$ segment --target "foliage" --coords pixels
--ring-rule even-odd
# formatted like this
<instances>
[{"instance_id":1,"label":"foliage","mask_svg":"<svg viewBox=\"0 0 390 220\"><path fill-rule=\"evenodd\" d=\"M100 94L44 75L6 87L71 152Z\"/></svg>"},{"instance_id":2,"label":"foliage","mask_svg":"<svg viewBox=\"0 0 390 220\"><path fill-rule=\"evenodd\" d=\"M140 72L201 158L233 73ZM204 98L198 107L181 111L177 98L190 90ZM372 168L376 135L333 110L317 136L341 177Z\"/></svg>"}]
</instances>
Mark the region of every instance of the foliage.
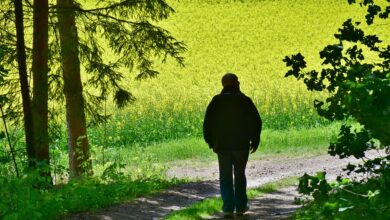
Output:
<instances>
[{"instance_id":1,"label":"foliage","mask_svg":"<svg viewBox=\"0 0 390 220\"><path fill-rule=\"evenodd\" d=\"M339 177L336 183L330 184L326 181L324 172L315 176L305 174L300 180L300 193L313 196L315 202L302 217L299 213L297 218L303 218L307 215L315 215L326 219L333 218L350 219L386 219L390 218L390 212L384 211L390 208L389 192L387 188L390 170L390 158L389 154L390 132L390 46L384 44L376 34L366 34L361 27L361 23L348 19L334 36L340 43L326 46L320 53L323 67L321 71L314 70L304 71L307 65L303 56L299 53L295 55L285 57L284 61L291 69L286 73L286 77L292 76L304 82L310 91L325 91L329 94L325 101L314 100L314 105L320 115L331 120L342 120L346 118L353 118L362 125L355 128L349 125L342 125L337 141L330 144L329 149L329 154L342 158L347 157L364 158L364 163L357 165L350 164L345 168L349 173L364 174L368 178L358 179L354 182ZM371 1L364 0L360 5L367 6L366 24L372 25L375 17L387 19L390 12L390 6L386 6L383 11L383 6ZM385 149L385 155L372 159L365 158L365 152L373 149L378 150ZM349 1L350 4L356 1Z\"/></svg>"},{"instance_id":2,"label":"foliage","mask_svg":"<svg viewBox=\"0 0 390 220\"><path fill-rule=\"evenodd\" d=\"M33 186L39 173L26 173L21 179L17 178L8 178L0 175L0 198L0 219L56 219L64 215L74 212L91 211L110 205L150 194L182 182L175 179L169 180L162 174L161 169L150 168L148 164L142 163L143 159L138 158L139 164L137 168L141 170L142 176L133 171L129 171L127 166L117 163L113 163L104 168L99 176L92 177L79 180L72 180L66 184L57 186L51 189L40 189ZM60 172L55 174L67 179L66 172Z\"/></svg>"},{"instance_id":3,"label":"foliage","mask_svg":"<svg viewBox=\"0 0 390 220\"><path fill-rule=\"evenodd\" d=\"M123 0L119 2L90 1L87 3L82 3L71 9L76 11L78 29L80 33L79 40L80 59L84 67L87 79L84 83L85 88L84 92L87 102L87 111L93 120L105 119L103 113L99 111L102 105L107 99L109 94L113 94L113 99L118 107L121 108L126 104L135 100L135 97L129 92L127 88L122 85L126 75L123 71L130 73L135 72L135 79L138 80L156 76L160 73L152 68L158 59L165 63L168 57L173 58L179 65L184 66L184 60L182 54L186 49L184 43L177 40L167 30L157 26L157 22L167 19L174 11L164 0L142 1L135 2L131 0ZM66 9L57 8L56 13L61 13L61 11ZM107 52L114 56L104 56Z\"/></svg>"},{"instance_id":4,"label":"foliage","mask_svg":"<svg viewBox=\"0 0 390 220\"><path fill-rule=\"evenodd\" d=\"M0 73L1 77L2 77L6 76L3 74L6 74L8 72L5 68L3 64L4 55L5 51L5 47L4 49L3 46L0 46Z\"/></svg>"},{"instance_id":5,"label":"foliage","mask_svg":"<svg viewBox=\"0 0 390 220\"><path fill-rule=\"evenodd\" d=\"M310 187L304 186L300 192L308 195L312 195L315 199L313 203L309 203L306 207L298 211L294 216L295 219L375 219L389 219L390 213L389 209L390 199L390 192L388 186L390 177L388 168L386 171L379 176L368 179L365 181L352 181L347 178L340 178L335 182L329 183L324 179L320 179L316 177L306 175L300 179L301 184L309 184ZM321 187L317 186L312 182L321 182Z\"/></svg>"}]
</instances>

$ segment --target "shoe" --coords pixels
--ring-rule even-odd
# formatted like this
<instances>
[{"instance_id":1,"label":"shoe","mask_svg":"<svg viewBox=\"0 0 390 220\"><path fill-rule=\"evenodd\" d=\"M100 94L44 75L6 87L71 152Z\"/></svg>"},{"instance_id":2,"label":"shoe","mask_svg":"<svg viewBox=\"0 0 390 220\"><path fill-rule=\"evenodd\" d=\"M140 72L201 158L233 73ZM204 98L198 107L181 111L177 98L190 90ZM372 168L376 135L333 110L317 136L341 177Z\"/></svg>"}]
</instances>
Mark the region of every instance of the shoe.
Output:
<instances>
[{"instance_id":1,"label":"shoe","mask_svg":"<svg viewBox=\"0 0 390 220\"><path fill-rule=\"evenodd\" d=\"M223 218L230 219L234 218L233 212L223 212Z\"/></svg>"},{"instance_id":2,"label":"shoe","mask_svg":"<svg viewBox=\"0 0 390 220\"><path fill-rule=\"evenodd\" d=\"M245 214L245 212L249 211L249 206L246 206L244 210L237 210L236 213L237 216L241 216Z\"/></svg>"}]
</instances>

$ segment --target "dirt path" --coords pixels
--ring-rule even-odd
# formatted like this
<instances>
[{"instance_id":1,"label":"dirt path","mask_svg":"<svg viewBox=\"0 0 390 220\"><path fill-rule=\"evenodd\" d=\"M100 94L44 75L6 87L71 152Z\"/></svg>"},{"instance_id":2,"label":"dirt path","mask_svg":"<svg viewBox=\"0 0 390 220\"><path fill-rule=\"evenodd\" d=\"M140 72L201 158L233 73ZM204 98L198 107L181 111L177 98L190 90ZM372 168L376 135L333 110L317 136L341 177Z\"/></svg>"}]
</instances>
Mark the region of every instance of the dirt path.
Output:
<instances>
[{"instance_id":1,"label":"dirt path","mask_svg":"<svg viewBox=\"0 0 390 220\"><path fill-rule=\"evenodd\" d=\"M132 219L160 219L173 211L179 210L199 201L219 194L218 175L218 170L216 163L206 168L173 168L168 172L168 176L196 178L202 181L180 185L155 195L143 198L139 198L134 201L100 210L96 213L87 213L77 214L67 217L66 219L97 219L101 220ZM346 159L342 160L325 155L309 158L276 158L258 161L249 161L247 168L248 187L256 187L266 183L273 182L288 177L301 175L305 173L314 173L321 170L326 170L329 175L333 177L340 173L343 167L350 162L355 163L358 161L351 159ZM251 201L251 207L252 213L248 219L280 219L290 215L293 210L297 208L293 203L296 193L294 187L288 187ZM218 219L219 217L217 213L213 218Z\"/></svg>"},{"instance_id":2,"label":"dirt path","mask_svg":"<svg viewBox=\"0 0 390 220\"><path fill-rule=\"evenodd\" d=\"M247 166L246 173L248 181L248 187L254 187L262 185L265 183L273 182L288 177L301 175L305 173L314 173L321 170L330 171L333 173L341 170L342 167L350 162L355 162L357 160L349 159L340 160L328 155L319 156L310 158L298 158L294 157L274 158L257 161L249 161ZM204 181L211 180L218 180L218 166L216 162L209 167L199 168L194 168L190 167L186 168L181 167L179 168L173 168L168 171L168 175L172 177L185 178L191 178L189 179L197 178Z\"/></svg>"}]
</instances>

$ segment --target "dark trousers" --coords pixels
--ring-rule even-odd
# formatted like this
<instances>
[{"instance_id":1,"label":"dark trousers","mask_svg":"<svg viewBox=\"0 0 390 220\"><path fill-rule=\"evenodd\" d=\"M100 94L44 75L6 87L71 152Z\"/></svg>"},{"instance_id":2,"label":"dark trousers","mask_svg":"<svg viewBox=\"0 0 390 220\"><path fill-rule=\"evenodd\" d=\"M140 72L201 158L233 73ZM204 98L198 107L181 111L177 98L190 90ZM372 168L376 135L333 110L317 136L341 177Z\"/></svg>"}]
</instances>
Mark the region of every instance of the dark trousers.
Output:
<instances>
[{"instance_id":1,"label":"dark trousers","mask_svg":"<svg viewBox=\"0 0 390 220\"><path fill-rule=\"evenodd\" d=\"M221 195L223 202L223 206L222 208L224 212L244 211L247 206L248 201L246 191L246 181L245 170L248 159L249 151L230 151L218 153L218 157L220 178L220 187ZM234 182L233 179L233 170L234 172Z\"/></svg>"}]
</instances>

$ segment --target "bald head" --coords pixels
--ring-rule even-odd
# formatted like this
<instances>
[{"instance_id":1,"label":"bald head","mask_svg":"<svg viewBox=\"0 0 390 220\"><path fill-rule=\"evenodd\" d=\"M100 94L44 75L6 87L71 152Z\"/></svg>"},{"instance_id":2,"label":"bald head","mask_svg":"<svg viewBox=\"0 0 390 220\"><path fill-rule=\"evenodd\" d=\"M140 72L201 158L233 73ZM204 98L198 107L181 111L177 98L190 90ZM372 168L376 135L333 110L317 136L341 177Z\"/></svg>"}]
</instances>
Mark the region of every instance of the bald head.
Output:
<instances>
[{"instance_id":1,"label":"bald head","mask_svg":"<svg viewBox=\"0 0 390 220\"><path fill-rule=\"evenodd\" d=\"M224 88L229 87L231 87L239 89L239 83L238 78L235 74L231 73L228 73L223 76L221 81Z\"/></svg>"}]
</instances>

